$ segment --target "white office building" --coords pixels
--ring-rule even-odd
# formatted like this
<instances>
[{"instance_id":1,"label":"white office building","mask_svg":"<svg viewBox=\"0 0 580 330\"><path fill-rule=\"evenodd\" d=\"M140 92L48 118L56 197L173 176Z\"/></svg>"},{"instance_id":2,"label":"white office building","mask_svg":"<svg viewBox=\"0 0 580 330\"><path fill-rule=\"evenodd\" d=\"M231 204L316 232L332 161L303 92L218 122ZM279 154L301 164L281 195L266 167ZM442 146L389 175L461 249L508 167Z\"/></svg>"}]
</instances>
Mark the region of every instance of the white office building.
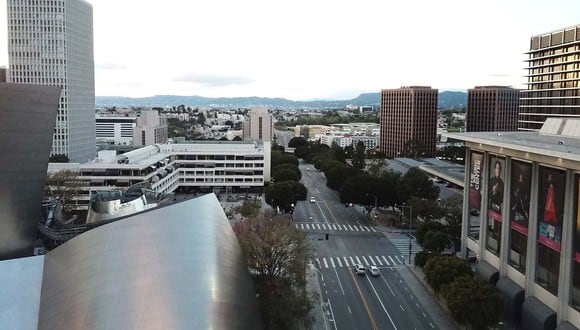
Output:
<instances>
[{"instance_id":1,"label":"white office building","mask_svg":"<svg viewBox=\"0 0 580 330\"><path fill-rule=\"evenodd\" d=\"M272 117L267 108L263 107L257 107L250 110L249 116L245 122L243 127L244 139L254 139L266 141L272 141L273 126Z\"/></svg>"},{"instance_id":2,"label":"white office building","mask_svg":"<svg viewBox=\"0 0 580 330\"><path fill-rule=\"evenodd\" d=\"M270 179L271 143L257 140L233 142L227 141L189 141L183 144L161 144L151 145L119 155L110 150L100 151L97 158L90 162L79 164L69 164L49 163L48 173L53 173L64 170L69 170L78 174L78 178L83 182L83 192L79 199L78 209L87 209L90 193L101 190L124 189L134 184L145 182L157 193L170 193L181 187L201 192L248 192L261 190Z\"/></svg>"},{"instance_id":3,"label":"white office building","mask_svg":"<svg viewBox=\"0 0 580 330\"><path fill-rule=\"evenodd\" d=\"M96 117L96 136L97 142L107 143L117 145L133 145L133 131L136 126L136 116L101 115L97 114Z\"/></svg>"},{"instance_id":4,"label":"white office building","mask_svg":"<svg viewBox=\"0 0 580 330\"><path fill-rule=\"evenodd\" d=\"M72 162L85 162L94 158L96 153L95 138L95 105L93 39L93 8L88 2L81 0L37 0L33 1L15 0L7 0L8 39L9 65L7 82L59 86L62 90L53 138L51 155L62 154L67 155Z\"/></svg>"}]
</instances>

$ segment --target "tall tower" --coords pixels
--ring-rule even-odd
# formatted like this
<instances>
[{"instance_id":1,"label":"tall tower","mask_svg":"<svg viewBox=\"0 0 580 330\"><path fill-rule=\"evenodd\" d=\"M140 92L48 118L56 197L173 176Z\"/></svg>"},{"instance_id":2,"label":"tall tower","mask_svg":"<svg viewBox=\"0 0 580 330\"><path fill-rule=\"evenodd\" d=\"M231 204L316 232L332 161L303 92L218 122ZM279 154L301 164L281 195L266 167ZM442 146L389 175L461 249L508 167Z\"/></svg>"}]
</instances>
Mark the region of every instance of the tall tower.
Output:
<instances>
[{"instance_id":1,"label":"tall tower","mask_svg":"<svg viewBox=\"0 0 580 330\"><path fill-rule=\"evenodd\" d=\"M248 119L244 122L243 131L243 139L256 139L266 141L272 141L272 135L273 131L272 124L272 117L269 113L267 107L257 107L251 109L249 115Z\"/></svg>"},{"instance_id":2,"label":"tall tower","mask_svg":"<svg viewBox=\"0 0 580 330\"><path fill-rule=\"evenodd\" d=\"M518 126L519 95L519 90L510 87L502 86L479 86L468 90L468 96L466 118L466 130L470 132L495 131L516 131Z\"/></svg>"},{"instance_id":3,"label":"tall tower","mask_svg":"<svg viewBox=\"0 0 580 330\"><path fill-rule=\"evenodd\" d=\"M52 144L51 155L60 154L67 155L71 162L84 162L94 159L96 154L95 137L95 104L93 38L93 14L91 5L83 0L7 0L9 68L7 78L8 82L16 83L61 86L61 94Z\"/></svg>"},{"instance_id":4,"label":"tall tower","mask_svg":"<svg viewBox=\"0 0 580 330\"><path fill-rule=\"evenodd\" d=\"M531 37L530 44L530 51L526 53L528 58L527 90L523 90L520 98L519 121L518 127L520 130L539 131L547 117L571 117L580 118L580 74L578 70L580 63L580 24L540 35Z\"/></svg>"},{"instance_id":5,"label":"tall tower","mask_svg":"<svg viewBox=\"0 0 580 330\"><path fill-rule=\"evenodd\" d=\"M385 89L381 90L380 129L380 151L386 154L387 158L402 157L431 156L435 154L438 96L438 90L422 86L411 86L398 89Z\"/></svg>"}]
</instances>

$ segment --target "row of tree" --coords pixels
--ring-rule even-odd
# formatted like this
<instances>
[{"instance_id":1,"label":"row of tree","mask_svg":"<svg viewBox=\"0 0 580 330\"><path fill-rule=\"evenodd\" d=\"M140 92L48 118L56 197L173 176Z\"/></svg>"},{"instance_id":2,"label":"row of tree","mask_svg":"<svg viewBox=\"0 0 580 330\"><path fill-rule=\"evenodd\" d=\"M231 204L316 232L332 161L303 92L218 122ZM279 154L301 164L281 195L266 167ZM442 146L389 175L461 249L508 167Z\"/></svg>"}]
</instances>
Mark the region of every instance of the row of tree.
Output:
<instances>
[{"instance_id":1,"label":"row of tree","mask_svg":"<svg viewBox=\"0 0 580 330\"><path fill-rule=\"evenodd\" d=\"M296 203L301 200L306 200L307 194L307 190L305 186L299 182L301 178L301 173L298 167L299 163L297 157L291 154L286 153L280 150L279 146L274 145L271 154L271 183L265 188L265 200L269 205L275 209L279 209L285 212L291 212Z\"/></svg>"},{"instance_id":2,"label":"row of tree","mask_svg":"<svg viewBox=\"0 0 580 330\"><path fill-rule=\"evenodd\" d=\"M311 143L300 137L295 137L289 142L289 146L295 148L295 155L314 165L319 170L325 174L328 187L339 192L340 198L343 203L356 203L366 205L372 205L376 202L377 206L393 206L398 204L414 202L418 215L433 216L430 208L439 195L439 188L435 186L426 174L417 168L411 168L404 174L390 170L385 170L385 159L373 159L367 167L365 148L362 143L356 146L349 165L346 160L348 156L344 149L334 144L330 147L317 143Z\"/></svg>"},{"instance_id":3,"label":"row of tree","mask_svg":"<svg viewBox=\"0 0 580 330\"><path fill-rule=\"evenodd\" d=\"M475 277L473 272L470 266L466 260L454 257L448 257L438 256L429 260L425 265L423 269L427 283L431 286L436 295L444 298L452 316L459 324L475 330L483 330L496 327L499 321L504 302L496 287Z\"/></svg>"}]
</instances>

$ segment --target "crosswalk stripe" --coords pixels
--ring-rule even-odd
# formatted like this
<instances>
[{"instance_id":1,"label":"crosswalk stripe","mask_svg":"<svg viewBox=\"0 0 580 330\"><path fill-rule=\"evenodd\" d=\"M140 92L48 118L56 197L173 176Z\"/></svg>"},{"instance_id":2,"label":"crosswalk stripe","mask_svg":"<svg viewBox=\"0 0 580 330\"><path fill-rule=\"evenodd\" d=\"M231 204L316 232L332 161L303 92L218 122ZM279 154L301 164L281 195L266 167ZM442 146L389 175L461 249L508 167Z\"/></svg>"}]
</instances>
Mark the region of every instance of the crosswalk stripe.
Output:
<instances>
[{"instance_id":1,"label":"crosswalk stripe","mask_svg":"<svg viewBox=\"0 0 580 330\"><path fill-rule=\"evenodd\" d=\"M372 232L376 232L376 230L372 227L370 227L371 231Z\"/></svg>"},{"instance_id":2,"label":"crosswalk stripe","mask_svg":"<svg viewBox=\"0 0 580 330\"><path fill-rule=\"evenodd\" d=\"M310 229L310 228L309 224L305 224L306 228L309 229Z\"/></svg>"},{"instance_id":3,"label":"crosswalk stripe","mask_svg":"<svg viewBox=\"0 0 580 330\"><path fill-rule=\"evenodd\" d=\"M376 264L372 257L370 256L368 256L369 259L373 266L376 266Z\"/></svg>"},{"instance_id":4,"label":"crosswalk stripe","mask_svg":"<svg viewBox=\"0 0 580 330\"><path fill-rule=\"evenodd\" d=\"M297 229L301 229L300 228L299 224L295 224L295 226Z\"/></svg>"},{"instance_id":5,"label":"crosswalk stripe","mask_svg":"<svg viewBox=\"0 0 580 330\"><path fill-rule=\"evenodd\" d=\"M350 267L347 257L343 257L344 262L346 267Z\"/></svg>"},{"instance_id":6,"label":"crosswalk stripe","mask_svg":"<svg viewBox=\"0 0 580 330\"><path fill-rule=\"evenodd\" d=\"M341 261L340 262L340 257L337 257L336 259L339 267L343 267Z\"/></svg>"},{"instance_id":7,"label":"crosswalk stripe","mask_svg":"<svg viewBox=\"0 0 580 330\"><path fill-rule=\"evenodd\" d=\"M336 268L333 258L332 257L328 259L330 259L331 266L334 268Z\"/></svg>"},{"instance_id":8,"label":"crosswalk stripe","mask_svg":"<svg viewBox=\"0 0 580 330\"><path fill-rule=\"evenodd\" d=\"M399 256L395 256L395 257L399 263L404 263L400 260L402 259L403 261L404 259L404 257L400 257L402 258L400 259L399 260Z\"/></svg>"},{"instance_id":9,"label":"crosswalk stripe","mask_svg":"<svg viewBox=\"0 0 580 330\"><path fill-rule=\"evenodd\" d=\"M325 268L328 268L328 264L326 258L322 258L322 259L324 263Z\"/></svg>"},{"instance_id":10,"label":"crosswalk stripe","mask_svg":"<svg viewBox=\"0 0 580 330\"><path fill-rule=\"evenodd\" d=\"M364 230L362 231L370 231L367 226L361 226Z\"/></svg>"},{"instance_id":11,"label":"crosswalk stripe","mask_svg":"<svg viewBox=\"0 0 580 330\"><path fill-rule=\"evenodd\" d=\"M347 226L351 229L349 230L354 230L352 226L350 225Z\"/></svg>"},{"instance_id":12,"label":"crosswalk stripe","mask_svg":"<svg viewBox=\"0 0 580 330\"><path fill-rule=\"evenodd\" d=\"M353 258L351 257L349 257L351 262L351 265L354 266L356 264Z\"/></svg>"},{"instance_id":13,"label":"crosswalk stripe","mask_svg":"<svg viewBox=\"0 0 580 330\"><path fill-rule=\"evenodd\" d=\"M359 230L358 226L354 225L353 227L354 227L356 231L360 231Z\"/></svg>"},{"instance_id":14,"label":"crosswalk stripe","mask_svg":"<svg viewBox=\"0 0 580 330\"><path fill-rule=\"evenodd\" d=\"M375 258L376 258L379 265L382 266L383 266L383 264L380 259L379 256L375 256Z\"/></svg>"},{"instance_id":15,"label":"crosswalk stripe","mask_svg":"<svg viewBox=\"0 0 580 330\"><path fill-rule=\"evenodd\" d=\"M319 230L321 229L320 226L320 224L316 224Z\"/></svg>"},{"instance_id":16,"label":"crosswalk stripe","mask_svg":"<svg viewBox=\"0 0 580 330\"><path fill-rule=\"evenodd\" d=\"M347 226L342 225L338 225L340 231L341 230L347 230L346 227Z\"/></svg>"},{"instance_id":17,"label":"crosswalk stripe","mask_svg":"<svg viewBox=\"0 0 580 330\"><path fill-rule=\"evenodd\" d=\"M364 265L369 265L368 261L367 260L364 256L361 256L364 262Z\"/></svg>"},{"instance_id":18,"label":"crosswalk stripe","mask_svg":"<svg viewBox=\"0 0 580 330\"><path fill-rule=\"evenodd\" d=\"M320 260L321 259L317 258L315 260L319 267L320 267Z\"/></svg>"},{"instance_id":19,"label":"crosswalk stripe","mask_svg":"<svg viewBox=\"0 0 580 330\"><path fill-rule=\"evenodd\" d=\"M390 256L388 256L388 257L394 265L395 263L396 265L396 263L392 257Z\"/></svg>"},{"instance_id":20,"label":"crosswalk stripe","mask_svg":"<svg viewBox=\"0 0 580 330\"><path fill-rule=\"evenodd\" d=\"M359 256L355 256L355 258L357 262L357 264L362 264L359 258L357 257Z\"/></svg>"},{"instance_id":21,"label":"crosswalk stripe","mask_svg":"<svg viewBox=\"0 0 580 330\"><path fill-rule=\"evenodd\" d=\"M382 256L382 258L385 262L387 266L390 266L390 264L388 260L387 260L385 256Z\"/></svg>"},{"instance_id":22,"label":"crosswalk stripe","mask_svg":"<svg viewBox=\"0 0 580 330\"><path fill-rule=\"evenodd\" d=\"M336 224L334 224L332 225L334 230L337 230L337 228Z\"/></svg>"}]
</instances>

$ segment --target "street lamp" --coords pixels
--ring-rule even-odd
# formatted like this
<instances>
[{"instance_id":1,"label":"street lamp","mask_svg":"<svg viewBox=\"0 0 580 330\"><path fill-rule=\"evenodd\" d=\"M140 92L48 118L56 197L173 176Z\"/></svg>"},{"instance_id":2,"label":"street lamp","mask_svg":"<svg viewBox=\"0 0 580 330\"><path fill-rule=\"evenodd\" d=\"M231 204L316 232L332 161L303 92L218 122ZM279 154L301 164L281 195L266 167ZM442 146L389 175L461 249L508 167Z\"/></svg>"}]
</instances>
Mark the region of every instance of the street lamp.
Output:
<instances>
[{"instance_id":1,"label":"street lamp","mask_svg":"<svg viewBox=\"0 0 580 330\"><path fill-rule=\"evenodd\" d=\"M404 215L404 208L409 208L409 235L408 233L409 239L409 252L408 263L411 264L411 259L412 241L412 237L414 237L411 234L412 227L411 229L412 217L412 205L408 205L402 204L404 205L395 205L398 207L400 206L402 210L402 211Z\"/></svg>"},{"instance_id":2,"label":"street lamp","mask_svg":"<svg viewBox=\"0 0 580 330\"><path fill-rule=\"evenodd\" d=\"M374 208L375 212L377 212L378 200L376 195L375 194L371 194L368 193L364 195L371 197L374 197ZM370 215L370 211L369 213L370 218L371 216L371 220L372 220L372 216ZM376 216L376 213L375 214Z\"/></svg>"}]
</instances>

